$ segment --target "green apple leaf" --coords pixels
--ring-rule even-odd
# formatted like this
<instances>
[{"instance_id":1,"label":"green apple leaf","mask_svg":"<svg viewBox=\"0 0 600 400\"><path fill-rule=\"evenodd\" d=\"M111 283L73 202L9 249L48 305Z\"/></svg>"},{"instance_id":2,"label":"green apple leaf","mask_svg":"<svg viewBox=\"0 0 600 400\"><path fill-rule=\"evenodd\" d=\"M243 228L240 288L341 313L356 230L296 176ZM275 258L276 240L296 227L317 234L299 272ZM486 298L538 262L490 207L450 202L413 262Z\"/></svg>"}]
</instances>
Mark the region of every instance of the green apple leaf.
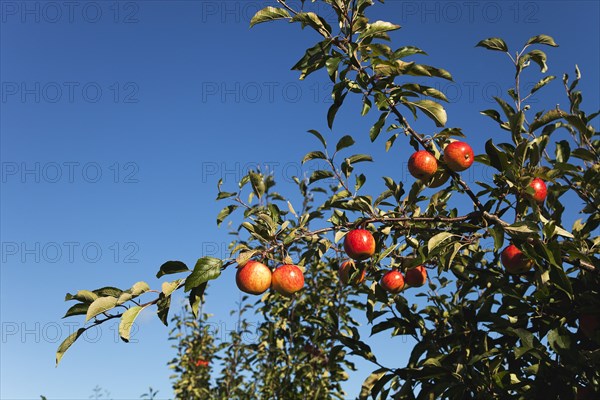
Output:
<instances>
[{"instance_id":1,"label":"green apple leaf","mask_svg":"<svg viewBox=\"0 0 600 400\"><path fill-rule=\"evenodd\" d=\"M269 6L264 8L256 13L252 18L250 22L250 28L257 24L275 20L283 19L291 17L288 11L282 8L277 8Z\"/></svg>"},{"instance_id":2,"label":"green apple leaf","mask_svg":"<svg viewBox=\"0 0 600 400\"><path fill-rule=\"evenodd\" d=\"M160 278L165 275L173 274L190 271L184 262L178 261L168 261L161 265L158 273L156 274L156 278Z\"/></svg>"},{"instance_id":3,"label":"green apple leaf","mask_svg":"<svg viewBox=\"0 0 600 400\"><path fill-rule=\"evenodd\" d=\"M199 259L197 261L193 271L187 278L185 282L185 291L187 292L210 280L215 279L220 275L222 266L223 264L221 260L216 258L207 256Z\"/></svg>"}]
</instances>

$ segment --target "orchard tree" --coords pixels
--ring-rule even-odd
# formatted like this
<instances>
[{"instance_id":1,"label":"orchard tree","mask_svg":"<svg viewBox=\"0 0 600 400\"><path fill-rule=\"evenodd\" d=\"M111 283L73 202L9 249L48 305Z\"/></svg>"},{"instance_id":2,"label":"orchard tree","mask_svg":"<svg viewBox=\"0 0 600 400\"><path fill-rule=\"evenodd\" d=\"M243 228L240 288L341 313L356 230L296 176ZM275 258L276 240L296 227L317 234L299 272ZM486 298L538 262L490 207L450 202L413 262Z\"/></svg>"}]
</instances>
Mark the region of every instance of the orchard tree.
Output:
<instances>
[{"instance_id":1,"label":"orchard tree","mask_svg":"<svg viewBox=\"0 0 600 400\"><path fill-rule=\"evenodd\" d=\"M560 85L561 79L548 75L545 49L558 46L551 36L541 34L524 40L524 46L515 52L500 38L483 39L476 45L494 52L485 57L507 59L507 73L514 74L514 85L503 98L496 97L497 108L480 111L495 122L505 138L499 143L487 140L484 154L474 155L467 136L457 127L445 127L447 116L442 104L447 96L422 82L438 79L452 80L448 71L414 61L425 51L413 46L392 47L389 34L400 27L390 22L369 20L364 12L375 3L371 0L322 0L338 17L334 28L303 1L300 10L282 0L274 7L266 7L255 15L250 25L281 19L318 32L321 38L292 68L300 72L300 79L323 69L333 84L332 103L327 112L327 125L332 130L336 114L349 94L362 100L361 115L376 114L368 137L374 142L384 136L386 151L403 142L415 149L407 162L414 181L399 182L390 177L368 177L386 185L381 193L364 193L365 175L358 170L362 162L374 162L368 153L349 151L356 141L348 134L329 144L332 136L309 130L319 146L301 161L325 163L329 167L295 179L303 204L293 204L290 197L275 191L275 177L250 170L233 192L219 184L218 199L228 203L217 217L218 223L238 215L238 239L231 244L231 259L200 258L191 272L181 261L163 263L156 277L182 272L186 277L164 283L156 298L143 302L139 298L152 290L142 281L127 290L105 288L66 295L77 302L66 315L85 315L87 324L58 347L57 361L86 328L120 317L120 336L127 342L131 325L141 310L157 305L159 318L166 322L172 293L180 288L189 294L190 306L195 315L209 281L218 278L223 269L238 266L238 287L249 294L264 293L257 304L265 318L258 343L244 357L261 359L253 378L267 398L325 398L341 394L336 382L342 381L345 351L373 363L373 372L366 375L360 398L433 399L548 398L597 398L600 385L600 259L600 211L600 138L591 121L599 114L582 111L581 74L576 65L574 79L565 74L562 78L567 106L536 111L528 100L547 84ZM356 323L340 305L364 312L373 336L411 336L415 342L406 365L384 365L361 335ZM493 183L478 182L471 188L460 175L475 162L493 170ZM409 123L410 116L428 118L439 130L429 137L418 132ZM520 85L523 72L537 66L541 73L538 83L528 92ZM314 387L315 375L326 365L330 383ZM423 305L411 304L404 294L410 291L423 298ZM453 206L455 197L465 197L460 208ZM576 213L580 216L570 227L564 224ZM310 362L295 362L308 354L314 356ZM229 379L223 371L219 382ZM277 392L280 383L287 392ZM245 392L252 397L254 386Z\"/></svg>"}]
</instances>

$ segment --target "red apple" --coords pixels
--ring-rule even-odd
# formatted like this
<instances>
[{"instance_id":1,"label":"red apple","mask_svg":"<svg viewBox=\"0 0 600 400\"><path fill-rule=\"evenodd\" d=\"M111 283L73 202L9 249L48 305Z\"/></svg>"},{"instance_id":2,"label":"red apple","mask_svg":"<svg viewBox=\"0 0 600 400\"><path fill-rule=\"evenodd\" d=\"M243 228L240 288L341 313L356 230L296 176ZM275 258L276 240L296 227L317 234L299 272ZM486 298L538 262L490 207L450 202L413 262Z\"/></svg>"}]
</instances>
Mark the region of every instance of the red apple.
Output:
<instances>
[{"instance_id":1,"label":"red apple","mask_svg":"<svg viewBox=\"0 0 600 400\"><path fill-rule=\"evenodd\" d=\"M531 269L533 265L533 261L527 258L515 245L511 244L502 251L501 256L501 261L503 265L506 269L508 273L513 274L520 274L526 272Z\"/></svg>"},{"instance_id":2,"label":"red apple","mask_svg":"<svg viewBox=\"0 0 600 400\"><path fill-rule=\"evenodd\" d=\"M424 266L420 265L407 271L406 274L405 280L408 285L414 287L419 287L424 285L427 280L427 271Z\"/></svg>"},{"instance_id":3,"label":"red apple","mask_svg":"<svg viewBox=\"0 0 600 400\"><path fill-rule=\"evenodd\" d=\"M343 284L346 285L350 284L353 285L357 285L364 282L366 274L366 270L364 266L358 265L357 266L353 260L348 260L343 262L340 266L338 271L339 277Z\"/></svg>"},{"instance_id":4,"label":"red apple","mask_svg":"<svg viewBox=\"0 0 600 400\"><path fill-rule=\"evenodd\" d=\"M360 229L353 229L345 236L344 243L344 248L347 255L354 260L364 260L372 256L375 251L375 241L373 235L368 230Z\"/></svg>"},{"instance_id":5,"label":"red apple","mask_svg":"<svg viewBox=\"0 0 600 400\"><path fill-rule=\"evenodd\" d=\"M271 285L272 275L271 271L268 267L261 263L250 259L244 266L238 268L236 275L236 283L239 289L243 292L256 295L264 293Z\"/></svg>"},{"instance_id":6,"label":"red apple","mask_svg":"<svg viewBox=\"0 0 600 400\"><path fill-rule=\"evenodd\" d=\"M403 289L405 284L403 275L399 271L395 270L392 270L385 273L381 279L379 283L382 288L386 291L390 293L398 293Z\"/></svg>"},{"instance_id":7,"label":"red apple","mask_svg":"<svg viewBox=\"0 0 600 400\"><path fill-rule=\"evenodd\" d=\"M470 145L464 142L458 141L454 141L446 146L444 150L444 161L451 170L457 172L463 171L469 168L474 163L474 154Z\"/></svg>"},{"instance_id":8,"label":"red apple","mask_svg":"<svg viewBox=\"0 0 600 400\"><path fill-rule=\"evenodd\" d=\"M208 367L209 363L208 361L200 359L198 359L195 364L197 368L198 367Z\"/></svg>"},{"instance_id":9,"label":"red apple","mask_svg":"<svg viewBox=\"0 0 600 400\"><path fill-rule=\"evenodd\" d=\"M539 203L543 203L546 198L547 194L547 188L545 183L542 179L538 178L535 178L530 184L529 186L534 189L534 193L532 197L535 201Z\"/></svg>"},{"instance_id":10,"label":"red apple","mask_svg":"<svg viewBox=\"0 0 600 400\"><path fill-rule=\"evenodd\" d=\"M411 175L417 179L424 181L427 181L436 172L438 167L438 163L436 159L432 154L424 150L413 153L409 159L408 164L408 169Z\"/></svg>"},{"instance_id":11,"label":"red apple","mask_svg":"<svg viewBox=\"0 0 600 400\"><path fill-rule=\"evenodd\" d=\"M579 316L579 325L580 329L584 334L587 338L592 338L597 331L600 326L600 320L599 315L593 314L583 314Z\"/></svg>"},{"instance_id":12,"label":"red apple","mask_svg":"<svg viewBox=\"0 0 600 400\"><path fill-rule=\"evenodd\" d=\"M302 270L298 266L286 264L279 267L272 273L272 286L275 291L285 296L290 296L304 287L304 278Z\"/></svg>"}]
</instances>

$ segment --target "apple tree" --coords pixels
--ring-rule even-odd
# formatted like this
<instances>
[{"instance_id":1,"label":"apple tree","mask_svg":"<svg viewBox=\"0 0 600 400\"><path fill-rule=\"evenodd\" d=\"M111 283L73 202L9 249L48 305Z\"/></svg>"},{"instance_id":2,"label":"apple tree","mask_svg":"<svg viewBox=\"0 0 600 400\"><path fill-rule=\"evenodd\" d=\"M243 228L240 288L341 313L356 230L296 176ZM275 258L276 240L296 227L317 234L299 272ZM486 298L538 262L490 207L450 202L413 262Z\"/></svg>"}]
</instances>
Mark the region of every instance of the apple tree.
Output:
<instances>
[{"instance_id":1,"label":"apple tree","mask_svg":"<svg viewBox=\"0 0 600 400\"><path fill-rule=\"evenodd\" d=\"M246 394L262 393L265 398L305 398L301 394L314 393L316 398L343 397L338 383L344 379L345 353L360 357L374 365L366 375L359 398L433 399L546 398L550 392L558 398L595 398L600 388L600 259L600 193L600 137L592 123L598 112L589 114L582 109L583 96L578 87L582 75L575 65L575 76L547 76L547 53L558 44L545 33L524 40L523 48L510 50L502 38L487 38L476 43L496 62L503 56L515 84L494 108L480 111L504 134L502 142L486 141L484 154L473 155L467 135L458 127L446 127L445 94L424 82L453 79L448 70L416 62L425 52L412 45L392 46L389 33L400 28L392 22L369 20L365 11L375 3L371 0L321 0L338 18L334 27L302 0L299 10L283 0L256 13L250 25L281 19L314 31L321 37L293 67L302 79L315 72L325 72L333 84L332 103L326 114L327 126L333 130L335 117L349 95L361 100L361 115L374 118L368 137L391 151L401 143L415 149L407 164L414 180L399 182L388 176L367 178L382 183L381 193L365 193L366 175L359 170L363 162L376 162L364 149L356 150L353 136L336 137L308 128L316 147L301 162L329 166L295 180L299 196L277 192L274 176L251 170L235 188L219 187L217 198L226 203L216 222L236 221L238 238L231 243L231 259L200 258L191 271L181 261L163 263L156 277L182 272L185 277L164 283L156 298L141 302L151 289L141 281L126 291L110 287L66 296L75 302L66 315L85 315L87 327L120 317L120 336L127 342L131 324L143 309L157 305L158 316L166 323L172 292L181 289L188 294L191 310L196 315L209 280L217 279L223 269L258 261L274 271L277 265L297 265L305 276L302 290L279 291L287 277L272 283L275 290L265 291L255 305L264 317L258 342L247 347L233 336L222 358L234 363L239 353L244 360L239 367L255 377L258 387L246 388ZM384 336L393 342L407 336L415 342L406 365L385 365L371 349L368 342ZM549 85L562 85L566 96L551 110L534 110L530 96ZM475 182L472 188L460 175L475 162L494 171L493 182ZM428 137L412 127L409 118L426 117L438 130ZM521 83L522 73L536 67L541 75L533 89L525 91ZM363 312L372 333L368 339L351 315ZM84 330L85 326L66 340L58 349L57 361ZM221 371L217 385L240 388L225 371ZM349 257L356 262L337 277L338 267ZM318 375L327 377L322 386L316 385ZM409 301L414 295L422 298L418 305ZM579 218L566 225L576 213Z\"/></svg>"}]
</instances>

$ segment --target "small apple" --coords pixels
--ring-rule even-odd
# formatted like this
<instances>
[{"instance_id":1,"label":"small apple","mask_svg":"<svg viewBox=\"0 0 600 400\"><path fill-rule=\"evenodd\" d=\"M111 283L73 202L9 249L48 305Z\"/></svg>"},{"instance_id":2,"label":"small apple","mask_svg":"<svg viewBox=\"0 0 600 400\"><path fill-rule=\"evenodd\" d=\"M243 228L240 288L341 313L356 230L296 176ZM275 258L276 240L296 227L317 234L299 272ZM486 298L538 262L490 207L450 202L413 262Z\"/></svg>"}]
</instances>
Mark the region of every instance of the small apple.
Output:
<instances>
[{"instance_id":1,"label":"small apple","mask_svg":"<svg viewBox=\"0 0 600 400\"><path fill-rule=\"evenodd\" d=\"M285 296L290 296L304 287L304 278L302 270L297 265L285 264L287 265L282 265L275 270L272 275L272 286L275 291Z\"/></svg>"},{"instance_id":2,"label":"small apple","mask_svg":"<svg viewBox=\"0 0 600 400\"><path fill-rule=\"evenodd\" d=\"M381 279L379 283L382 288L386 291L390 293L397 293L401 291L404 287L405 282L403 276L398 270L392 270L385 273Z\"/></svg>"},{"instance_id":3,"label":"small apple","mask_svg":"<svg viewBox=\"0 0 600 400\"><path fill-rule=\"evenodd\" d=\"M344 285L357 285L364 282L366 274L366 270L364 266L358 265L352 260L345 260L340 266L338 272L340 279Z\"/></svg>"},{"instance_id":4,"label":"small apple","mask_svg":"<svg viewBox=\"0 0 600 400\"><path fill-rule=\"evenodd\" d=\"M436 159L432 154L424 150L413 153L409 159L408 164L408 169L411 175L417 179L424 181L427 181L436 172L438 167L438 163Z\"/></svg>"},{"instance_id":5,"label":"small apple","mask_svg":"<svg viewBox=\"0 0 600 400\"><path fill-rule=\"evenodd\" d=\"M195 362L196 367L208 367L209 363L210 362L205 360L199 359Z\"/></svg>"},{"instance_id":6,"label":"small apple","mask_svg":"<svg viewBox=\"0 0 600 400\"><path fill-rule=\"evenodd\" d=\"M545 183L542 179L539 178L535 178L530 184L529 186L534 189L534 194L531 196L535 201L539 203L543 203L546 198L547 194L547 187Z\"/></svg>"},{"instance_id":7,"label":"small apple","mask_svg":"<svg viewBox=\"0 0 600 400\"><path fill-rule=\"evenodd\" d=\"M441 186L447 182L449 178L449 174L445 171L441 169L438 169L436 173L426 182L426 185L430 188L437 188Z\"/></svg>"},{"instance_id":8,"label":"small apple","mask_svg":"<svg viewBox=\"0 0 600 400\"><path fill-rule=\"evenodd\" d=\"M236 274L236 284L240 290L246 293L257 295L264 293L271 285L272 275L271 271L268 267L261 263L250 259L244 266L238 268Z\"/></svg>"},{"instance_id":9,"label":"small apple","mask_svg":"<svg viewBox=\"0 0 600 400\"><path fill-rule=\"evenodd\" d=\"M595 314L581 314L579 317L579 325L580 329L586 337L591 338L594 336L595 332L597 332L600 327L600 316Z\"/></svg>"},{"instance_id":10,"label":"small apple","mask_svg":"<svg viewBox=\"0 0 600 400\"><path fill-rule=\"evenodd\" d=\"M474 154L470 145L464 142L458 141L454 141L447 145L444 150L444 161L451 170L457 172L463 171L469 168L474 163Z\"/></svg>"},{"instance_id":11,"label":"small apple","mask_svg":"<svg viewBox=\"0 0 600 400\"><path fill-rule=\"evenodd\" d=\"M368 230L362 229L353 229L345 236L344 243L344 250L349 257L355 260L364 260L372 256L375 251L375 240L372 234Z\"/></svg>"},{"instance_id":12,"label":"small apple","mask_svg":"<svg viewBox=\"0 0 600 400\"><path fill-rule=\"evenodd\" d=\"M526 272L531 269L533 265L533 261L527 258L515 245L511 244L502 251L501 256L501 261L503 265L506 269L508 273L513 274L520 274Z\"/></svg>"},{"instance_id":13,"label":"small apple","mask_svg":"<svg viewBox=\"0 0 600 400\"><path fill-rule=\"evenodd\" d=\"M408 285L414 287L419 287L424 285L427 280L427 271L423 265L407 270L405 280Z\"/></svg>"}]
</instances>

